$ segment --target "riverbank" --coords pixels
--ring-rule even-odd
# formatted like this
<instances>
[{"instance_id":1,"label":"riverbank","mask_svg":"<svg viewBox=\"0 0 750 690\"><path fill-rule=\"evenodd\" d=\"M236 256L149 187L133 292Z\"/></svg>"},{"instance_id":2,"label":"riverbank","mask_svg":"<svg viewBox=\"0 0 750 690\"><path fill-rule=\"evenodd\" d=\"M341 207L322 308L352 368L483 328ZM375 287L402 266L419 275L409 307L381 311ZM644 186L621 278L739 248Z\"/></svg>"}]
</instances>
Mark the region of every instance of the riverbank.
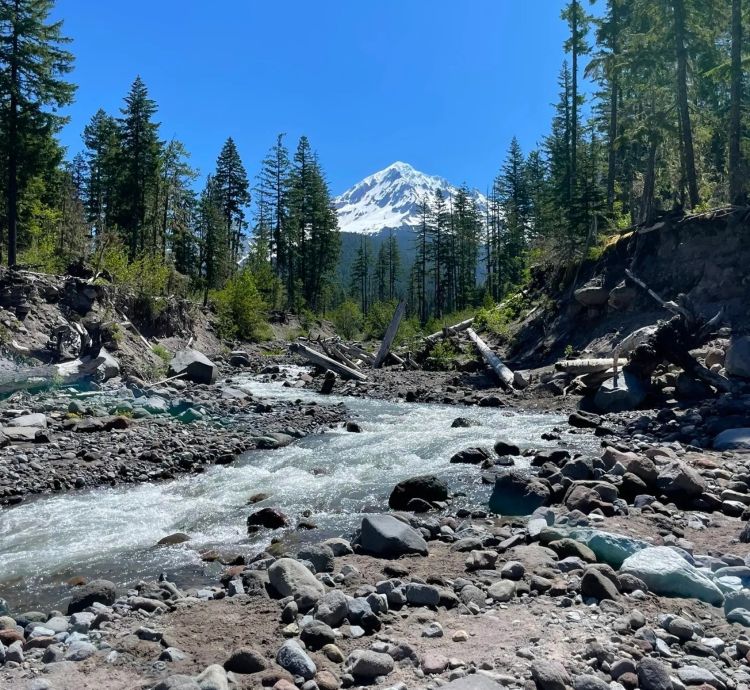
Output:
<instances>
[{"instance_id":1,"label":"riverbank","mask_svg":"<svg viewBox=\"0 0 750 690\"><path fill-rule=\"evenodd\" d=\"M229 465L247 451L282 447L311 433L321 433L346 421L347 413L342 406L282 400L270 404L248 392L245 378L236 376L236 370L225 370L222 381L212 386L176 381L146 389L116 381L93 390L71 387L55 388L35 393L19 392L0 403L0 424L5 430L0 436L0 504L14 505L32 495L91 489L95 487L170 480L185 474L200 474L213 465Z\"/></svg>"},{"instance_id":2,"label":"riverbank","mask_svg":"<svg viewBox=\"0 0 750 690\"><path fill-rule=\"evenodd\" d=\"M489 688L535 686L543 690L617 688L653 690L688 687L750 688L747 660L750 593L742 589L750 580L742 531L750 496L750 469L745 454L698 449L676 439L664 441L643 412L565 423L569 410L561 402L555 423L535 434L518 427L526 443L513 442L513 428L525 419L514 402L499 408L473 403L464 407L454 374L438 374L430 385L454 401L428 395L439 406L400 403L369 430L367 416L347 411L363 432L350 435L352 451L389 434L395 437L408 412L426 409L448 430L458 418L465 435L436 440L440 461L453 472L442 493L433 490L446 480L412 485L410 511L383 516L397 476L381 477L383 490L346 530L310 532L302 544L294 535L295 514L288 528L262 527L253 537L262 548L237 553L196 586L184 587L146 578L130 588L93 582L70 590L74 600L89 592L82 615L68 611L20 614L2 620L0 638L7 648L0 682L15 688L240 688L301 686L310 689L379 685L396 688ZM299 371L271 367L255 381L286 393L271 404L281 410L322 381ZM420 378L396 371L363 390L345 383L334 392L356 405L414 387ZM626 556L649 554L652 547L665 547L679 558L675 566L657 549L654 574L649 563L622 564ZM531 500L520 510L533 518L514 517L501 492ZM305 470L311 482L323 448L315 445ZM382 540L406 545L375 557ZM418 456L409 463L409 475L420 475ZM257 507L285 506L272 497ZM500 516L487 512L490 495ZM503 432L491 420L509 420ZM532 471L509 474L513 467Z\"/></svg>"},{"instance_id":3,"label":"riverbank","mask_svg":"<svg viewBox=\"0 0 750 690\"><path fill-rule=\"evenodd\" d=\"M603 502L589 511L552 501L529 520L450 508L423 516L393 513L403 522L384 559L366 553L383 545L371 532L353 544L340 538L287 554L272 545L250 563L226 567L221 577L199 589L179 590L168 582L142 582L131 591L109 592L102 582L88 585L92 615L77 614L48 616L25 614L24 665L5 664L0 678L8 687L49 688L290 688L289 683L324 688L378 684L389 687L428 688L450 681L458 688L536 687L546 689L624 687L649 689L690 687L744 688L750 678L745 656L750 649L740 605L744 594L731 594L750 573L744 562L745 547L737 542L742 521L719 512L680 509L666 500L615 502L613 515ZM666 596L668 584L647 569L613 563L612 554L579 528L589 525L595 534L615 533L623 550L665 545L684 555L693 596ZM685 473L703 484L703 495L712 495L737 481L746 468L743 458L726 458L721 468L710 466L709 458L685 454L679 458ZM696 593L708 599L715 588L724 588L724 608L695 598ZM13 636L7 626L0 636L7 644ZM648 455L638 455L646 474ZM598 485L614 486L605 474ZM390 530L393 524L379 524L376 531ZM731 622L724 611L737 610ZM426 556L407 552L423 548ZM570 461L558 460L563 471Z\"/></svg>"}]
</instances>

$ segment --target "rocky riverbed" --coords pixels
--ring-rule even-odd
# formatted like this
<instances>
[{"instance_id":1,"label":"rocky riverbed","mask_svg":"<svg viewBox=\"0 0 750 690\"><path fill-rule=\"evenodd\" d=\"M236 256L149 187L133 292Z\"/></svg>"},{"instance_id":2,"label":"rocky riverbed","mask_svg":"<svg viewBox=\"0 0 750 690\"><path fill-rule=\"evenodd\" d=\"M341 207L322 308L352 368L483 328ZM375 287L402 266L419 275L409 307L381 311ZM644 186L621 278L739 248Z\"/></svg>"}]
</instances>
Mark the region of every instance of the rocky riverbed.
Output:
<instances>
[{"instance_id":1,"label":"rocky riverbed","mask_svg":"<svg viewBox=\"0 0 750 690\"><path fill-rule=\"evenodd\" d=\"M488 431L474 415L484 394L461 410L462 387L442 380L427 397L456 408L443 424L475 431L480 441L453 448L443 461L485 491L469 492L452 476L420 475L390 484L394 492L382 503L369 506L349 530L300 543L289 537L296 528L272 497L247 511L249 529L266 547L236 558L199 586L184 586L156 573L128 587L97 578L71 589L65 604L55 611L9 611L0 620L0 685L11 688L135 688L209 690L268 687L279 690L351 687L478 689L535 688L542 690L661 690L750 688L750 559L748 555L750 504L750 457L737 449L707 449L723 404L744 414L748 402L740 391L709 404L673 408L671 417L662 412L597 416L568 411L540 435L520 443L506 431ZM290 391L316 385L313 376L270 368L263 376ZM272 406L297 405L302 417L317 416L325 406L277 400ZM332 424L347 418L346 411L333 405ZM359 417L351 429L362 428L366 440L368 419ZM248 408L261 404L251 387ZM509 411L510 429L523 418ZM191 387L192 394L199 399L204 389Z\"/></svg>"},{"instance_id":2,"label":"rocky riverbed","mask_svg":"<svg viewBox=\"0 0 750 690\"><path fill-rule=\"evenodd\" d=\"M247 391L245 377L238 377L235 371L227 370L221 381L216 385L195 384L179 380L146 389L120 383L104 384L96 390L68 387L54 388L42 393L17 392L0 405L0 504L13 505L33 494L42 494L172 479L180 475L202 473L210 466L231 464L246 451L282 447L311 433L319 433L346 421L347 411L340 405L329 405L291 400L265 401Z\"/></svg>"}]
</instances>

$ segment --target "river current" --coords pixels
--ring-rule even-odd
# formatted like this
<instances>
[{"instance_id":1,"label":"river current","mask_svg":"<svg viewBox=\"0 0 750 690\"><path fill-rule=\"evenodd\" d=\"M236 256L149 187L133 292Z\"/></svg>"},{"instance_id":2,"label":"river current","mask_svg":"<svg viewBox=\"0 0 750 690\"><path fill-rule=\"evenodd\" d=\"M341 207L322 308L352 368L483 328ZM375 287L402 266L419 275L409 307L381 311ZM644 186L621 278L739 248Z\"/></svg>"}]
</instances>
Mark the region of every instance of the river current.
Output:
<instances>
[{"instance_id":1,"label":"river current","mask_svg":"<svg viewBox=\"0 0 750 690\"><path fill-rule=\"evenodd\" d=\"M340 429L303 439L279 450L252 451L230 466L212 466L207 472L163 483L131 485L43 497L0 511L0 594L14 609L51 607L62 603L70 589L65 583L71 576L104 577L124 588L165 571L170 580L187 587L219 574L221 565L202 561L199 552L208 549L229 549L245 554L257 553L268 542L269 534L247 536L246 517L257 507L248 505L249 497L262 491L271 497L257 506L278 506L294 524L306 510L319 528L310 532L286 534L291 549L297 540L318 540L332 536L349 536L366 511L387 510L387 498L394 485L402 479L430 472L446 480L453 491L465 492L458 505L486 509L491 487L481 482L481 470L474 466L448 463L454 453L471 446L489 446L502 437L525 447L550 446L539 437L565 420L561 416L529 414L501 409L389 402L366 399L327 397L249 378L244 386L256 396L270 401L280 398L343 402L364 431L352 434ZM155 546L159 539L174 532L186 532L192 540L176 546ZM478 423L470 428L451 428L451 422L460 415Z\"/></svg>"}]
</instances>

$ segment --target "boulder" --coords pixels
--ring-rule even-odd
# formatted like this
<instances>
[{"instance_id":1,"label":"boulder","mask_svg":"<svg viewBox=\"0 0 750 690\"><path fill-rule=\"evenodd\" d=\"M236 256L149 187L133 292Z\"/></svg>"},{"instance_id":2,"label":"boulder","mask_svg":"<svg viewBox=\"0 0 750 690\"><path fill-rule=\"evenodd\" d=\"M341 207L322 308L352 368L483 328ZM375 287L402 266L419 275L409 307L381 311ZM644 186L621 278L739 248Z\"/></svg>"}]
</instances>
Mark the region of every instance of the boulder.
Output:
<instances>
[{"instance_id":1,"label":"boulder","mask_svg":"<svg viewBox=\"0 0 750 690\"><path fill-rule=\"evenodd\" d=\"M624 561L620 570L641 579L653 593L664 595L698 599L714 605L722 605L724 598L722 592L713 581L693 566L674 550L669 547L649 547L638 551Z\"/></svg>"},{"instance_id":2,"label":"boulder","mask_svg":"<svg viewBox=\"0 0 750 690\"><path fill-rule=\"evenodd\" d=\"M99 579L90 582L74 589L72 596L67 608L67 614L70 615L82 611L96 603L100 603L110 607L116 601L116 589L115 584L110 581Z\"/></svg>"},{"instance_id":3,"label":"boulder","mask_svg":"<svg viewBox=\"0 0 750 690\"><path fill-rule=\"evenodd\" d=\"M258 527L262 527L272 529L276 529L289 525L288 520L285 514L277 508L266 507L258 510L251 514L247 519L248 532L256 531Z\"/></svg>"},{"instance_id":4,"label":"boulder","mask_svg":"<svg viewBox=\"0 0 750 690\"><path fill-rule=\"evenodd\" d=\"M233 652L224 664L226 671L243 674L253 674L267 669L267 663L262 653L250 647L241 647Z\"/></svg>"},{"instance_id":5,"label":"boulder","mask_svg":"<svg viewBox=\"0 0 750 690\"><path fill-rule=\"evenodd\" d=\"M656 659L647 657L643 659L638 663L637 672L638 685L641 690L673 690L674 686L671 680L669 667Z\"/></svg>"},{"instance_id":6,"label":"boulder","mask_svg":"<svg viewBox=\"0 0 750 690\"><path fill-rule=\"evenodd\" d=\"M608 289L604 287L595 285L586 285L574 291L574 296L577 302L583 306L588 307L596 307L604 305L608 302L610 293Z\"/></svg>"},{"instance_id":7,"label":"boulder","mask_svg":"<svg viewBox=\"0 0 750 690\"><path fill-rule=\"evenodd\" d=\"M609 296L608 303L613 309L620 310L627 310L633 305L638 295L637 289L633 286L627 285L624 280L610 291Z\"/></svg>"},{"instance_id":8,"label":"boulder","mask_svg":"<svg viewBox=\"0 0 750 690\"><path fill-rule=\"evenodd\" d=\"M394 488L389 498L389 507L395 510L406 510L410 500L417 498L428 502L441 501L445 501L448 497L448 488L446 483L433 475L425 475L404 480L398 483Z\"/></svg>"},{"instance_id":9,"label":"boulder","mask_svg":"<svg viewBox=\"0 0 750 690\"><path fill-rule=\"evenodd\" d=\"M339 590L332 590L323 595L316 603L314 614L315 618L332 627L338 627L346 617L348 612L348 604L346 595Z\"/></svg>"},{"instance_id":10,"label":"boulder","mask_svg":"<svg viewBox=\"0 0 750 690\"><path fill-rule=\"evenodd\" d=\"M370 679L387 675L394 669L394 660L390 655L369 650L355 649L348 657L346 663L346 668L355 678Z\"/></svg>"},{"instance_id":11,"label":"boulder","mask_svg":"<svg viewBox=\"0 0 750 690\"><path fill-rule=\"evenodd\" d=\"M187 348L177 352L171 361L169 367L169 376L176 376L182 374L184 378L195 383L207 384L211 384L215 382L218 375L218 369L216 365L203 354L191 348Z\"/></svg>"},{"instance_id":12,"label":"boulder","mask_svg":"<svg viewBox=\"0 0 750 690\"><path fill-rule=\"evenodd\" d=\"M564 500L565 505L570 511L577 510L586 515L597 509L602 511L606 515L610 515L614 514L614 509L611 503L603 501L601 495L593 488L580 484L574 484L567 493Z\"/></svg>"},{"instance_id":13,"label":"boulder","mask_svg":"<svg viewBox=\"0 0 750 690\"><path fill-rule=\"evenodd\" d=\"M24 414L14 418L7 422L7 427L24 427L22 428L33 427L39 429L47 427L47 417L42 413L32 413L28 414Z\"/></svg>"},{"instance_id":14,"label":"boulder","mask_svg":"<svg viewBox=\"0 0 750 690\"><path fill-rule=\"evenodd\" d=\"M486 450L480 447L473 447L458 452L451 457L450 462L456 464L480 464L489 459L490 455Z\"/></svg>"},{"instance_id":15,"label":"boulder","mask_svg":"<svg viewBox=\"0 0 750 690\"><path fill-rule=\"evenodd\" d=\"M307 567L298 561L290 558L281 558L273 563L268 569L269 582L282 597L292 596L302 607L309 608L325 594L325 588L321 582L317 580Z\"/></svg>"},{"instance_id":16,"label":"boulder","mask_svg":"<svg viewBox=\"0 0 750 690\"><path fill-rule=\"evenodd\" d=\"M276 660L279 665L294 676L298 676L308 680L314 677L317 670L316 665L298 643L294 640L288 640L278 649Z\"/></svg>"},{"instance_id":17,"label":"boulder","mask_svg":"<svg viewBox=\"0 0 750 690\"><path fill-rule=\"evenodd\" d=\"M750 428L737 428L733 429L728 429L718 434L713 441L713 449L722 451L726 450L745 451L750 451Z\"/></svg>"},{"instance_id":18,"label":"boulder","mask_svg":"<svg viewBox=\"0 0 750 690\"><path fill-rule=\"evenodd\" d=\"M493 513L505 515L530 515L538 508L547 504L550 498L550 490L545 484L530 476L512 470L500 473L496 476L495 483L489 502L489 508Z\"/></svg>"},{"instance_id":19,"label":"boulder","mask_svg":"<svg viewBox=\"0 0 750 690\"><path fill-rule=\"evenodd\" d=\"M312 620L301 629L300 638L305 644L307 649L315 651L322 649L325 645L334 643L336 636L332 628L325 623L319 620Z\"/></svg>"},{"instance_id":20,"label":"boulder","mask_svg":"<svg viewBox=\"0 0 750 690\"><path fill-rule=\"evenodd\" d=\"M617 377L611 377L602 383L594 398L594 405L598 411L605 413L612 412L619 412L637 409L643 402L647 393L646 386L640 378L631 372L625 371L619 373Z\"/></svg>"},{"instance_id":21,"label":"boulder","mask_svg":"<svg viewBox=\"0 0 750 690\"><path fill-rule=\"evenodd\" d=\"M617 599L619 593L616 586L612 580L608 578L598 569L593 567L586 570L581 580L581 595L585 598L592 598L597 600L610 599Z\"/></svg>"},{"instance_id":22,"label":"boulder","mask_svg":"<svg viewBox=\"0 0 750 690\"><path fill-rule=\"evenodd\" d=\"M579 428L595 428L601 426L602 420L600 416L596 414L580 410L570 414L569 417L568 422L571 426Z\"/></svg>"},{"instance_id":23,"label":"boulder","mask_svg":"<svg viewBox=\"0 0 750 690\"><path fill-rule=\"evenodd\" d=\"M725 368L728 375L744 378L750 378L750 336L742 336L732 340L726 352L725 363Z\"/></svg>"},{"instance_id":24,"label":"boulder","mask_svg":"<svg viewBox=\"0 0 750 690\"><path fill-rule=\"evenodd\" d=\"M495 453L500 456L516 456L520 455L521 451L518 445L503 439L495 441L494 448Z\"/></svg>"},{"instance_id":25,"label":"boulder","mask_svg":"<svg viewBox=\"0 0 750 690\"><path fill-rule=\"evenodd\" d=\"M302 548L296 555L299 560L311 562L316 572L333 572L335 567L334 552L330 546L323 544L314 544Z\"/></svg>"},{"instance_id":26,"label":"boulder","mask_svg":"<svg viewBox=\"0 0 750 690\"><path fill-rule=\"evenodd\" d=\"M706 383L682 371L678 376L675 385L675 394L678 399L683 400L700 400L714 395L712 388Z\"/></svg>"},{"instance_id":27,"label":"boulder","mask_svg":"<svg viewBox=\"0 0 750 690\"><path fill-rule=\"evenodd\" d=\"M548 660L537 660L532 663L531 670L532 678L538 690L567 690L567 687L571 685L571 681L570 677L562 664L556 661Z\"/></svg>"},{"instance_id":28,"label":"boulder","mask_svg":"<svg viewBox=\"0 0 750 690\"><path fill-rule=\"evenodd\" d=\"M390 515L368 515L363 518L358 543L362 551L372 556L388 558L396 558L402 555L411 554L428 555L428 546L423 537L415 530L405 523Z\"/></svg>"},{"instance_id":29,"label":"boulder","mask_svg":"<svg viewBox=\"0 0 750 690\"><path fill-rule=\"evenodd\" d=\"M676 498L692 498L705 492L706 486L701 476L693 469L681 461L674 460L660 469L656 481L657 488L666 494Z\"/></svg>"},{"instance_id":30,"label":"boulder","mask_svg":"<svg viewBox=\"0 0 750 690\"><path fill-rule=\"evenodd\" d=\"M176 674L159 681L153 688L153 690L201 690L201 688L196 681L192 677L182 674Z\"/></svg>"},{"instance_id":31,"label":"boulder","mask_svg":"<svg viewBox=\"0 0 750 690\"><path fill-rule=\"evenodd\" d=\"M613 533L585 528L579 528L571 531L569 536L583 543L595 554L598 561L605 563L615 568L619 568L626 559L638 551L651 546L648 542Z\"/></svg>"},{"instance_id":32,"label":"boulder","mask_svg":"<svg viewBox=\"0 0 750 690\"><path fill-rule=\"evenodd\" d=\"M250 358L247 352L238 350L239 351L231 351L229 358L229 365L236 367L245 367L250 366L251 362Z\"/></svg>"}]
</instances>

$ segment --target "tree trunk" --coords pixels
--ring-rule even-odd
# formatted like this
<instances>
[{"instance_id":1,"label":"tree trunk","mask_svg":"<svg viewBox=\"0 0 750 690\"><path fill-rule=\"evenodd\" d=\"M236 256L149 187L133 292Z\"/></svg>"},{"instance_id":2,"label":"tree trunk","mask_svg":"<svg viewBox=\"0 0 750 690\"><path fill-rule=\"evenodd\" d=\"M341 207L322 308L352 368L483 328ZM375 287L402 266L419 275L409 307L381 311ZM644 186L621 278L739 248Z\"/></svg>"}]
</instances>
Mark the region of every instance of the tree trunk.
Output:
<instances>
[{"instance_id":1,"label":"tree trunk","mask_svg":"<svg viewBox=\"0 0 750 690\"><path fill-rule=\"evenodd\" d=\"M687 52L685 44L685 9L684 0L673 0L675 49L677 62L677 78L676 93L681 135L689 202L691 208L698 205L699 200L692 134L688 102L687 79Z\"/></svg>"},{"instance_id":2,"label":"tree trunk","mask_svg":"<svg viewBox=\"0 0 750 690\"><path fill-rule=\"evenodd\" d=\"M8 183L7 193L8 235L8 265L12 268L17 262L18 187L18 106L19 83L18 63L19 59L18 54L19 44L18 25L20 10L20 0L15 0L14 7L14 12L10 74L11 78L8 141Z\"/></svg>"},{"instance_id":3,"label":"tree trunk","mask_svg":"<svg viewBox=\"0 0 750 690\"><path fill-rule=\"evenodd\" d=\"M653 199L655 183L655 167L656 153L658 144L656 135L652 134L649 146L647 168L643 185L643 194L641 200L641 207L640 222L645 223L650 220L653 210Z\"/></svg>"},{"instance_id":4,"label":"tree trunk","mask_svg":"<svg viewBox=\"0 0 750 690\"><path fill-rule=\"evenodd\" d=\"M741 120L742 98L742 4L741 0L732 0L731 31L732 40L731 51L731 87L729 129L729 203L742 203L744 198L741 150Z\"/></svg>"},{"instance_id":5,"label":"tree trunk","mask_svg":"<svg viewBox=\"0 0 750 690\"><path fill-rule=\"evenodd\" d=\"M576 190L577 164L578 113L577 95L578 77L578 1L573 0L572 5L572 91L571 108L572 112L571 119L571 163L570 194L571 202L575 200Z\"/></svg>"},{"instance_id":6,"label":"tree trunk","mask_svg":"<svg viewBox=\"0 0 750 690\"><path fill-rule=\"evenodd\" d=\"M613 213L615 194L616 166L616 156L615 141L617 137L618 103L618 96L619 86L616 62L618 58L618 5L617 0L612 0L612 37L611 41L612 61L610 77L610 116L608 134L608 159L607 182L607 208L609 213Z\"/></svg>"},{"instance_id":7,"label":"tree trunk","mask_svg":"<svg viewBox=\"0 0 750 690\"><path fill-rule=\"evenodd\" d=\"M503 388L507 390L513 390L514 374L477 334L474 330L468 327L467 333L481 355L487 365L492 368Z\"/></svg>"}]
</instances>

